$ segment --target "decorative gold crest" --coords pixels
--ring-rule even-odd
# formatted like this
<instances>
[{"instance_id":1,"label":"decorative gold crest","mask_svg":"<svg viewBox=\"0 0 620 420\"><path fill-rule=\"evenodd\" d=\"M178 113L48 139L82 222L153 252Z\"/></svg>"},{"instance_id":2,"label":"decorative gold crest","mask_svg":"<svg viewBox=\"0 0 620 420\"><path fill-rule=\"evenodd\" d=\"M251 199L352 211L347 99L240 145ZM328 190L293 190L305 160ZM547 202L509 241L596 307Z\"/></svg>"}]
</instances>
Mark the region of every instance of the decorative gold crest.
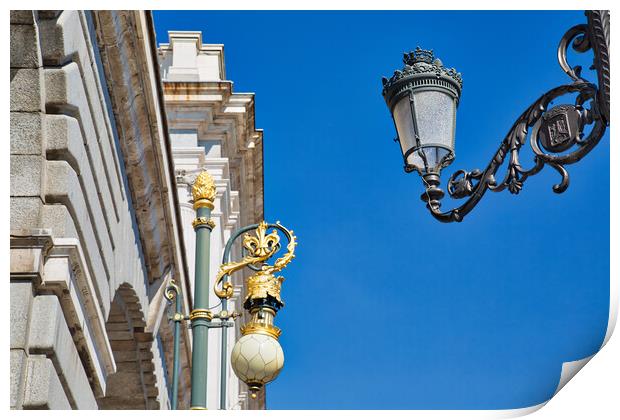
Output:
<instances>
[{"instance_id":1,"label":"decorative gold crest","mask_svg":"<svg viewBox=\"0 0 620 420\"><path fill-rule=\"evenodd\" d=\"M201 207L208 207L213 209L213 201L215 200L216 192L216 186L213 178L207 171L203 171L196 178L192 187L192 194L194 202L194 209L197 209Z\"/></svg>"},{"instance_id":2,"label":"decorative gold crest","mask_svg":"<svg viewBox=\"0 0 620 420\"><path fill-rule=\"evenodd\" d=\"M265 262L275 254L280 248L280 237L275 229L267 234L267 222L261 221L255 231L255 235L245 234L243 240L243 247L250 253L240 261L222 264L216 278L214 290L216 295L221 298L231 298L233 293L233 287L229 280L223 282L224 278L247 266ZM272 274L285 268L294 257L294 251L297 244L293 231L290 231L278 223L278 227L285 231L290 238L285 255L277 259L273 265L263 264L258 273L248 279L248 297L252 294L252 290L261 295L269 291L272 296L280 300L280 285L283 279L282 277L277 278ZM221 285L221 289L217 288Z\"/></svg>"},{"instance_id":3,"label":"decorative gold crest","mask_svg":"<svg viewBox=\"0 0 620 420\"><path fill-rule=\"evenodd\" d=\"M252 299L267 298L268 295L276 299L279 303L283 305L283 303L280 296L281 286L284 279L282 276L277 277L272 274L267 274L261 271L247 278L247 292L245 300Z\"/></svg>"}]
</instances>

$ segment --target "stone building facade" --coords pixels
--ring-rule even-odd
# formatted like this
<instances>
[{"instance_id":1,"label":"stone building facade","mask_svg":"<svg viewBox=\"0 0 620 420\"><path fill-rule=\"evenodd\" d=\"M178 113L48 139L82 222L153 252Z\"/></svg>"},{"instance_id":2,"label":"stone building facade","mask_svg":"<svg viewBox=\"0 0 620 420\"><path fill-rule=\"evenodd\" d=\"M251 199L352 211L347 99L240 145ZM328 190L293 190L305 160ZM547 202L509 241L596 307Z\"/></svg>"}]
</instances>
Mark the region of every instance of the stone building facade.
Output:
<instances>
[{"instance_id":1,"label":"stone building facade","mask_svg":"<svg viewBox=\"0 0 620 420\"><path fill-rule=\"evenodd\" d=\"M165 409L170 407L172 337L163 290L172 278L184 290L184 312L190 312L194 259L187 182L197 168L207 168L217 180L218 195L211 267L218 267L222 245L233 228L262 219L262 134L253 127L253 96L232 94L222 72L219 78L221 99L204 108L207 124L188 114L174 97L176 79L165 72L175 68L162 64L164 83L159 65L165 46L158 53L151 13L138 11L12 11L10 33L10 173L10 405L12 409ZM191 337L186 328L182 332L180 408L188 408L190 383ZM243 385L230 376L229 408L260 408L262 400L250 404L245 397ZM212 373L217 372L217 347L208 353ZM243 292L241 278L236 280L236 296ZM209 401L219 398L217 392L209 390ZM238 331L230 328L232 344ZM192 141L192 126L198 130Z\"/></svg>"}]
</instances>

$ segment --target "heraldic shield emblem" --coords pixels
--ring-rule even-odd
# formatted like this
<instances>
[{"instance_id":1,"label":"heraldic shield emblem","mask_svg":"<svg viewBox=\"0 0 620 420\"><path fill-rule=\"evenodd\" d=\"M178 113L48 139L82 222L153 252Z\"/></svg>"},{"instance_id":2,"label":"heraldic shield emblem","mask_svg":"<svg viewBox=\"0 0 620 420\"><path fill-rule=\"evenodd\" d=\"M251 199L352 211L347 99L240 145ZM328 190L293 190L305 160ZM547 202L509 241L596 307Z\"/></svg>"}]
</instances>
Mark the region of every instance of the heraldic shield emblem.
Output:
<instances>
[{"instance_id":1,"label":"heraldic shield emblem","mask_svg":"<svg viewBox=\"0 0 620 420\"><path fill-rule=\"evenodd\" d=\"M566 150L572 146L575 142L579 133L579 125L580 115L578 110L572 105L561 105L552 108L543 115L541 126L539 134L541 138L541 142L544 148L551 152L561 152Z\"/></svg>"}]
</instances>

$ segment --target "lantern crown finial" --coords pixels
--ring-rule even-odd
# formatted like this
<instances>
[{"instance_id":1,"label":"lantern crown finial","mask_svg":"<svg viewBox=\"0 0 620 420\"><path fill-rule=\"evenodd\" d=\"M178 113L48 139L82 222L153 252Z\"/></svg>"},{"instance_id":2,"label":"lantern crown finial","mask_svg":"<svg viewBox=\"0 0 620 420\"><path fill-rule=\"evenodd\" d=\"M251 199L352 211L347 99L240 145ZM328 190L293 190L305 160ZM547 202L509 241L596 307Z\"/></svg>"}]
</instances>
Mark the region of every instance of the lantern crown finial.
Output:
<instances>
[{"instance_id":1,"label":"lantern crown finial","mask_svg":"<svg viewBox=\"0 0 620 420\"><path fill-rule=\"evenodd\" d=\"M412 65L418 62L423 62L431 64L434 62L434 55L433 50L429 50L421 49L418 45L415 50L408 53L404 53L403 62L407 65Z\"/></svg>"},{"instance_id":2,"label":"lantern crown finial","mask_svg":"<svg viewBox=\"0 0 620 420\"><path fill-rule=\"evenodd\" d=\"M461 74L453 68L447 68L440 59L435 56L433 50L427 50L423 49L418 46L415 50L403 54L404 67L399 70L395 70L391 78L382 77L383 95L389 104L395 95L397 96L405 90L408 83L415 79L419 81L423 80L425 84L431 84L439 86L443 86L453 91L453 95L459 99L463 83ZM445 83L436 82L440 78L447 82L451 86L445 86ZM416 86L421 85L418 82Z\"/></svg>"}]
</instances>

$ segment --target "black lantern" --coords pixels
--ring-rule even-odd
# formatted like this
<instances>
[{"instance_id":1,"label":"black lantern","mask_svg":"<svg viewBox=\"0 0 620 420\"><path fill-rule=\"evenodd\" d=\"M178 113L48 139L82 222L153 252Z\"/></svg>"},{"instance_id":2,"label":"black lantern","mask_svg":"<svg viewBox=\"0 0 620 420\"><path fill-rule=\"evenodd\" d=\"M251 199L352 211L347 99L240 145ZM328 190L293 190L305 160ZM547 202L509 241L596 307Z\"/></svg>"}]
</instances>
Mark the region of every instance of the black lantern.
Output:
<instances>
[{"instance_id":1,"label":"black lantern","mask_svg":"<svg viewBox=\"0 0 620 420\"><path fill-rule=\"evenodd\" d=\"M462 77L455 69L447 69L439 59L434 58L433 50L424 50L417 47L415 51L404 54L403 60L405 65L402 71L397 70L390 79L383 78L383 95L392 115L403 155L406 172L417 171L423 176L438 176L442 168L448 166L454 159L454 143L456 119L456 112L462 88Z\"/></svg>"}]
</instances>

